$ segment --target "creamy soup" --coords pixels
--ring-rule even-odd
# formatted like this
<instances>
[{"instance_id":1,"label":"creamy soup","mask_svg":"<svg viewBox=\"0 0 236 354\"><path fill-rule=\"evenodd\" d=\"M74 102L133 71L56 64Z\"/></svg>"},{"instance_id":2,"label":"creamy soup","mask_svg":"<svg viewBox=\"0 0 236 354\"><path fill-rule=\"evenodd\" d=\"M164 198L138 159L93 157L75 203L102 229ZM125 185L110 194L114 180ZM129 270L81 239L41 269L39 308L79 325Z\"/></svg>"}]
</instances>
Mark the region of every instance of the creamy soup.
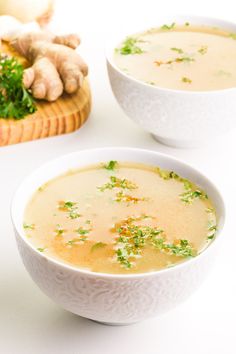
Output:
<instances>
[{"instance_id":1,"label":"creamy soup","mask_svg":"<svg viewBox=\"0 0 236 354\"><path fill-rule=\"evenodd\" d=\"M196 256L214 239L216 231L216 215L211 202L205 192L189 181L172 172L155 167L138 164L111 161L85 168L71 171L47 183L38 189L26 207L24 218L25 235L36 249L48 256L76 267L90 270L94 272L113 273L136 273L153 271L173 266L188 259Z\"/></svg>"},{"instance_id":2,"label":"creamy soup","mask_svg":"<svg viewBox=\"0 0 236 354\"><path fill-rule=\"evenodd\" d=\"M197 27L187 23L182 26L177 26L174 22L170 25L167 25L128 37L115 49L114 58L114 62L122 71L131 76L148 84L171 89L201 91L215 90L236 87L236 33L230 33L217 28L202 26Z\"/></svg>"}]
</instances>

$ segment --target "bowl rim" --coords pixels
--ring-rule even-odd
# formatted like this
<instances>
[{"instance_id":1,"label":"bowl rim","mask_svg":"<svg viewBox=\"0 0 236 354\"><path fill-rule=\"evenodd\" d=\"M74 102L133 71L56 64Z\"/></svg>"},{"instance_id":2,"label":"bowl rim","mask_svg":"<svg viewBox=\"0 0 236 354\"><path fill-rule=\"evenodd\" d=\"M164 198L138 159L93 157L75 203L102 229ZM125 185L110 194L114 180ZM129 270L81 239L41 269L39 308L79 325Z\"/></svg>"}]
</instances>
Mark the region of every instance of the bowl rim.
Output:
<instances>
[{"instance_id":1,"label":"bowl rim","mask_svg":"<svg viewBox=\"0 0 236 354\"><path fill-rule=\"evenodd\" d=\"M123 37L117 40L118 41L110 40L106 43L105 50L105 55L107 63L107 67L109 63L109 65L124 78L130 81L140 85L147 89L150 89L154 91L186 95L213 95L225 93L232 92L236 91L236 86L222 89L208 90L209 91L203 90L181 90L162 87L155 85L151 85L143 81L137 79L132 76L127 74L118 67L113 60L112 56L117 45L125 39L125 35ZM126 35L126 37L130 35L144 32L152 28L157 28L167 22L171 23L180 21L189 22L193 22L194 24L206 26L215 25L220 28L224 29L229 30L230 26L236 33L236 22L234 22L214 17L195 15L180 15L174 16L168 15L170 16L164 16L162 20L158 19L155 25L147 28L143 30L136 30L131 33ZM206 23L202 24L205 20ZM209 25L207 25L208 21Z\"/></svg>"},{"instance_id":2,"label":"bowl rim","mask_svg":"<svg viewBox=\"0 0 236 354\"><path fill-rule=\"evenodd\" d=\"M54 265L79 274L97 278L121 279L126 280L153 276L176 271L189 265L193 264L203 257L207 255L209 251L213 249L219 242L225 222L225 203L220 191L212 181L198 170L187 163L170 155L149 149L145 149L129 147L103 147L101 148L96 148L79 150L66 154L61 155L58 157L50 160L32 171L28 176L23 179L14 192L11 202L10 213L11 219L14 229L18 236L30 249L36 257L40 257L48 262L50 262ZM104 152L112 150L126 152L155 155L157 158L159 157L177 164L199 176L213 189L214 193L219 199L221 204L222 214L218 216L220 220L219 228L217 230L217 235L213 241L200 253L195 257L191 258L172 267L162 269L149 272L135 273L131 273L127 274L121 273L116 274L112 273L95 272L85 269L70 265L45 254L37 250L29 241L24 233L19 228L15 219L15 209L18 210L15 206L18 196L18 192L28 184L26 183L41 171L46 169L52 164L64 159L82 154L97 152ZM23 203L24 210L29 200L30 199L25 200ZM67 167L64 171L56 176L64 175L62 174L69 170ZM132 157L123 161L132 161ZM83 166L91 164L89 162ZM54 178L50 178L49 181Z\"/></svg>"}]
</instances>

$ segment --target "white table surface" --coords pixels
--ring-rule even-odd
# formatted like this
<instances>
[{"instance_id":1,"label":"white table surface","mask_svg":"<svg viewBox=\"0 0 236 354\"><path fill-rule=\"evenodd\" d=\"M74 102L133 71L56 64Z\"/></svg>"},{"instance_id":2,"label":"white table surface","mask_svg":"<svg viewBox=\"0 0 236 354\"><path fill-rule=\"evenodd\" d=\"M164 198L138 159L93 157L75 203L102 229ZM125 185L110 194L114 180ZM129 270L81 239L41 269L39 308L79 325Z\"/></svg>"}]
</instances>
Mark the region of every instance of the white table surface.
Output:
<instances>
[{"instance_id":1,"label":"white table surface","mask_svg":"<svg viewBox=\"0 0 236 354\"><path fill-rule=\"evenodd\" d=\"M147 27L169 11L173 14L200 14L214 16L236 21L236 13L232 2L227 0L223 2L182 0L161 2L149 0L138 1L90 0L78 1L60 0L52 26L61 31L78 31L83 39L81 50L90 68L90 79L93 95L93 108L90 118L84 127L76 133L49 139L0 148L0 233L1 237L0 256L0 354L7 354L119 354L127 353L144 354L179 354L231 354L236 353L236 287L235 283L236 261L235 211L236 187L236 130L207 147L193 150L175 149L160 145L125 116L114 99L109 85L105 66L104 51L105 39L112 37L112 32L128 33L130 26L137 26L137 29ZM210 177L221 189L225 198L227 210L227 220L224 233L225 240L217 262L204 284L187 302L166 315L129 326L119 327L109 327L78 317L63 310L46 297L32 281L23 266L16 247L9 211L11 198L16 187L24 177L44 162L63 154L82 149L103 146L127 146L147 148L173 155L193 165Z\"/></svg>"}]
</instances>

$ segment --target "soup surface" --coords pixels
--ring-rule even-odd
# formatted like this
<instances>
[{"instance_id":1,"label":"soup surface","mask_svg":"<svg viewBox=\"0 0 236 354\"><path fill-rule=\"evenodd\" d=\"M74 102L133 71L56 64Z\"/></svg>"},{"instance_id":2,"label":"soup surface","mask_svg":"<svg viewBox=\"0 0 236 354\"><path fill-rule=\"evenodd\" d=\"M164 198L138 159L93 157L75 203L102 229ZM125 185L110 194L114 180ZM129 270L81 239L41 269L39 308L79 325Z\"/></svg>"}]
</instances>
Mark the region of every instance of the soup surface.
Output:
<instances>
[{"instance_id":1,"label":"soup surface","mask_svg":"<svg viewBox=\"0 0 236 354\"><path fill-rule=\"evenodd\" d=\"M24 227L26 236L35 248L51 257L71 265L96 272L111 273L137 273L157 270L172 266L185 260L196 256L214 239L216 231L216 216L212 205L205 192L187 180L174 173L155 167L140 164L111 162L71 171L47 183L38 189L26 207L24 221Z\"/></svg>"},{"instance_id":2,"label":"soup surface","mask_svg":"<svg viewBox=\"0 0 236 354\"><path fill-rule=\"evenodd\" d=\"M115 49L114 58L115 64L123 71L127 74L137 79L149 84L172 89L183 90L203 91L223 89L232 87L236 87L236 34L227 32L217 28L203 26L195 27L188 23L182 26L177 26L174 22L171 25L167 25L128 37Z\"/></svg>"}]
</instances>

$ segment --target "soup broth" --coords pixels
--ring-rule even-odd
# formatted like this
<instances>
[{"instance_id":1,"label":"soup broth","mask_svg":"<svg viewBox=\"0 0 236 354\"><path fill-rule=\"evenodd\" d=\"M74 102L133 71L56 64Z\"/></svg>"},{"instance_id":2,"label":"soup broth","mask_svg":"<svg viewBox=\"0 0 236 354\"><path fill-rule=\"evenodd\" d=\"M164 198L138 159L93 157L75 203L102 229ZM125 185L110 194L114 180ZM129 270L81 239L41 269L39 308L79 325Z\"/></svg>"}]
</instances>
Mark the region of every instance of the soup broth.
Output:
<instances>
[{"instance_id":1,"label":"soup broth","mask_svg":"<svg viewBox=\"0 0 236 354\"><path fill-rule=\"evenodd\" d=\"M198 91L218 90L227 88L236 87L236 33L231 33L214 27L201 26L197 27L187 23L183 26L178 26L174 24L167 25L128 37L116 48L114 55L114 62L122 71L138 80L140 80L151 85L172 89Z\"/></svg>"},{"instance_id":2,"label":"soup broth","mask_svg":"<svg viewBox=\"0 0 236 354\"><path fill-rule=\"evenodd\" d=\"M109 273L135 273L148 272L172 266L196 256L214 239L216 231L216 215L211 202L205 192L189 181L172 172L163 170L157 167L138 164L112 161L71 171L48 182L37 190L25 209L24 224L25 234L31 244L39 251L50 257L76 267L96 272Z\"/></svg>"}]
</instances>

